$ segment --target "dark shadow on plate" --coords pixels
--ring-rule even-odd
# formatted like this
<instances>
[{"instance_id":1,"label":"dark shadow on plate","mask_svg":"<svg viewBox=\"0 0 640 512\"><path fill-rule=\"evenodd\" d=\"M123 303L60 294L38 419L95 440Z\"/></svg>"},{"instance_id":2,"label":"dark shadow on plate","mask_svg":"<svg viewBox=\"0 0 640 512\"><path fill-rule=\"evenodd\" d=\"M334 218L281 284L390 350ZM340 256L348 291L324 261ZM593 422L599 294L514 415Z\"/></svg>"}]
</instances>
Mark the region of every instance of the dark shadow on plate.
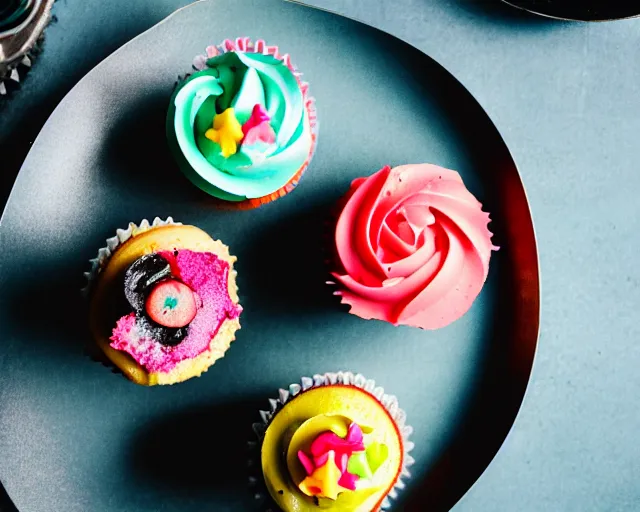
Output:
<instances>
[{"instance_id":1,"label":"dark shadow on plate","mask_svg":"<svg viewBox=\"0 0 640 512\"><path fill-rule=\"evenodd\" d=\"M129 449L124 451L127 457L125 464L136 484L151 489L155 492L174 494L191 493L204 501L209 497L213 504L217 493L225 492L245 494L249 499L249 453L248 443L257 439L252 430L252 424L259 420L259 410L264 407L264 399L246 399L240 402L217 404L206 407L200 406L187 409L149 422L135 433L129 443Z\"/></svg>"},{"instance_id":2,"label":"dark shadow on plate","mask_svg":"<svg viewBox=\"0 0 640 512\"><path fill-rule=\"evenodd\" d=\"M479 106L460 84L438 79L442 71L430 58L418 52L397 52L400 65L408 69L417 66L425 71L416 87L424 89L425 95L437 98L439 105L453 124L473 162L483 162L482 167L474 169L475 176L465 176L465 180L472 183L481 177L483 210L491 212L490 230L494 233L493 243L501 248L492 257L492 269L498 276L495 321L483 359L481 371L465 405L461 406L461 413L441 455L420 484L412 485L414 491L405 497L406 510L422 511L427 506L432 511L449 510L463 496L492 460L512 426L527 385L537 338L539 313L538 263L533 230L526 200L517 170L499 134L487 116L478 114Z\"/></svg>"},{"instance_id":3,"label":"dark shadow on plate","mask_svg":"<svg viewBox=\"0 0 640 512\"><path fill-rule=\"evenodd\" d=\"M99 161L104 162L99 171L122 193L133 198L152 197L155 203L173 203L176 197L192 203L200 208L215 206L210 197L191 184L185 176L180 172L177 164L170 153L166 139L166 117L173 86L168 86L166 91L149 93L130 101L127 106L118 110L119 119L112 121L114 128L107 134Z\"/></svg>"},{"instance_id":4,"label":"dark shadow on plate","mask_svg":"<svg viewBox=\"0 0 640 512\"><path fill-rule=\"evenodd\" d=\"M65 87L59 87L43 96L41 100L34 104L29 105L25 100L22 104L23 108L21 115L14 115L10 132L0 140L0 154L2 158L2 172L0 172L0 212L3 210L19 171L38 133L59 102L67 91ZM9 104L0 110L0 115L9 115ZM21 94L15 94L15 97L9 98L6 102L19 101ZM37 69L28 74L36 73ZM28 76L27 80L33 77Z\"/></svg>"},{"instance_id":5,"label":"dark shadow on plate","mask_svg":"<svg viewBox=\"0 0 640 512\"><path fill-rule=\"evenodd\" d=\"M320 204L305 210L292 211L268 225L259 227L255 231L256 235L243 250L245 255L239 257L238 268L238 278L240 290L251 289L251 300L259 304L260 312L268 314L295 315L326 312L327 308L339 308L339 301L333 297L331 289L325 282L330 279L328 260L329 254L327 250L331 235L334 209L333 204Z\"/></svg>"},{"instance_id":6,"label":"dark shadow on plate","mask_svg":"<svg viewBox=\"0 0 640 512\"><path fill-rule=\"evenodd\" d=\"M509 301L515 291L497 293L495 320L486 351L483 355L484 362L466 404L461 407L461 411L444 449L421 483L413 487L412 492L405 501L405 511L423 511L426 503L433 512L450 510L463 496L487 467L504 441L512 425L519 408L528 380L528 374L519 374L514 371L509 338L514 328L514 306ZM494 254L492 264L503 266L496 289L507 290L513 286L512 276L503 268L509 265L506 255Z\"/></svg>"},{"instance_id":7,"label":"dark shadow on plate","mask_svg":"<svg viewBox=\"0 0 640 512\"><path fill-rule=\"evenodd\" d=\"M86 323L86 303L80 291L86 282L81 271L73 265L25 262L23 270L14 274L8 278L3 293L8 294L6 314L12 319L11 324L19 339L29 340L29 345L46 344L48 349L55 345L56 349L66 350L79 354L89 338L89 332Z\"/></svg>"},{"instance_id":8,"label":"dark shadow on plate","mask_svg":"<svg viewBox=\"0 0 640 512\"><path fill-rule=\"evenodd\" d=\"M17 508L14 505L4 489L0 484L0 512L18 512Z\"/></svg>"},{"instance_id":9,"label":"dark shadow on plate","mask_svg":"<svg viewBox=\"0 0 640 512\"><path fill-rule=\"evenodd\" d=\"M2 211L21 166L39 132L58 104L80 79L98 63L135 36L147 29L162 18L162 14L151 12L147 6L145 15L129 17L129 23L119 25L116 31L110 23L97 24L96 28L103 33L102 37L94 31L93 44L88 47L86 38L76 36L77 47L68 49L68 58L60 60L51 46L60 45L61 32L69 33L69 23L77 23L81 10L73 12L70 2L55 2L52 11L54 21L46 29L42 54L36 60L33 67L20 85L18 90L8 98L0 101L0 116L10 119L10 129L0 125L0 154L2 158L0 177L0 212ZM52 80L48 73L49 61L55 60L56 79ZM166 14L170 13L171 9L167 7ZM139 11L146 10L141 7Z\"/></svg>"}]
</instances>

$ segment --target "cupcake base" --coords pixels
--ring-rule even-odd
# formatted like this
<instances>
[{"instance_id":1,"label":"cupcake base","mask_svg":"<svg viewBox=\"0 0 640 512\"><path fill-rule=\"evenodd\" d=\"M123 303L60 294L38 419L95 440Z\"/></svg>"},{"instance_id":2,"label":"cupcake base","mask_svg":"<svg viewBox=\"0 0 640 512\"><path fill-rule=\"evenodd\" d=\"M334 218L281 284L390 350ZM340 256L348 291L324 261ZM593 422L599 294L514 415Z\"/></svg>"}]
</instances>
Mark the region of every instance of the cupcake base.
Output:
<instances>
[{"instance_id":1,"label":"cupcake base","mask_svg":"<svg viewBox=\"0 0 640 512\"><path fill-rule=\"evenodd\" d=\"M84 291L90 298L90 327L97 345L108 360L128 378L138 384L145 385L174 384L199 376L225 354L235 337L235 333L240 327L239 318L226 318L222 323L210 342L208 348L194 357L180 361L168 371L149 372L128 353L111 347L111 335L114 321L119 317L112 313L113 297L121 275L130 264L142 255L161 250L174 250L187 249L212 253L229 264L228 285L229 297L233 303L238 304L236 273L232 268L236 258L230 255L228 247L194 226L184 226L175 222L170 217L165 221L157 218L151 223L145 220L139 226L131 223L126 230L118 230L117 235L107 241L107 246L99 250L97 258L91 261L92 267L91 271L86 273L88 284Z\"/></svg>"},{"instance_id":2,"label":"cupcake base","mask_svg":"<svg viewBox=\"0 0 640 512\"><path fill-rule=\"evenodd\" d=\"M286 389L279 389L278 398L269 399L270 408L259 412L261 421L253 424L253 429L259 441L249 443L250 455L249 466L252 470L248 480L253 491L255 499L261 506L263 510L275 510L279 507L272 500L261 472L261 452L265 434L271 422L286 404L300 394L310 390L326 386L353 386L367 393L381 405L395 424L396 430L401 440L403 449L401 466L398 477L392 487L384 498L380 500L379 507L373 510L383 510L389 508L401 489L405 487L403 480L411 477L408 468L415 462L409 453L415 445L408 439L413 431L412 427L406 424L406 413L399 408L396 396L385 394L383 387L377 386L375 381L366 378L362 375L349 372L339 372L335 373L317 374L312 377L303 377L300 382L292 384Z\"/></svg>"}]
</instances>

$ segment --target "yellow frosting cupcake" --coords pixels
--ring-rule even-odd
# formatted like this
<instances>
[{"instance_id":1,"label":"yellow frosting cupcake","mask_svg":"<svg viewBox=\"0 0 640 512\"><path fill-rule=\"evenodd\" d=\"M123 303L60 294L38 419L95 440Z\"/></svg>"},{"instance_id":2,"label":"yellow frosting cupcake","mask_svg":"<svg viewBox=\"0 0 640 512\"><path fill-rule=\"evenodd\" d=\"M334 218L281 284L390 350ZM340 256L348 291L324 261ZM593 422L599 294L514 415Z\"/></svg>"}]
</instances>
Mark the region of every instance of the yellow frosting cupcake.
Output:
<instances>
[{"instance_id":1,"label":"yellow frosting cupcake","mask_svg":"<svg viewBox=\"0 0 640 512\"><path fill-rule=\"evenodd\" d=\"M390 506L390 498L396 497L396 489L404 487L401 478L410 476L407 467L414 462L408 453L414 445L407 439L413 429L405 423L405 413L400 409L396 398L387 394L371 380L348 372L338 372L306 378L284 390L280 389L279 400L270 400L272 411L261 411L262 422L253 426L260 439L261 469L269 495L284 512L299 512L323 510L350 512L368 512L380 510Z\"/></svg>"},{"instance_id":2,"label":"yellow frosting cupcake","mask_svg":"<svg viewBox=\"0 0 640 512\"><path fill-rule=\"evenodd\" d=\"M237 258L230 255L228 247L198 228L177 223L169 217L165 222L158 218L151 223L145 220L139 225L131 223L126 230L119 230L92 262L92 270L86 274L89 284L86 290L90 300L89 315L90 328L97 344L108 359L135 383L143 385L174 384L200 375L225 354L240 327L239 316L241 310L237 293L236 276L233 265Z\"/></svg>"}]
</instances>

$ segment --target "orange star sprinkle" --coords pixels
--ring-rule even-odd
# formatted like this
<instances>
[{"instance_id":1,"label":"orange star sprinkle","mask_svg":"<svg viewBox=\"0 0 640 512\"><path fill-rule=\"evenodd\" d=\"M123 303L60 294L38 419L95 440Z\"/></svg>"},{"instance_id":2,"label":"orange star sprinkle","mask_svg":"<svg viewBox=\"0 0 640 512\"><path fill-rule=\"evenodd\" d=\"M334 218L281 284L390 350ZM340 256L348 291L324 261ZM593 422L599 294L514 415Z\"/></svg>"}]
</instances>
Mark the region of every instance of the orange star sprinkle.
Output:
<instances>
[{"instance_id":1,"label":"orange star sprinkle","mask_svg":"<svg viewBox=\"0 0 640 512\"><path fill-rule=\"evenodd\" d=\"M333 500L337 500L339 492L346 491L338 483L341 476L340 470L336 464L334 451L329 451L327 463L316 469L311 475L306 477L299 485L300 490L308 496L316 496L328 498Z\"/></svg>"}]
</instances>

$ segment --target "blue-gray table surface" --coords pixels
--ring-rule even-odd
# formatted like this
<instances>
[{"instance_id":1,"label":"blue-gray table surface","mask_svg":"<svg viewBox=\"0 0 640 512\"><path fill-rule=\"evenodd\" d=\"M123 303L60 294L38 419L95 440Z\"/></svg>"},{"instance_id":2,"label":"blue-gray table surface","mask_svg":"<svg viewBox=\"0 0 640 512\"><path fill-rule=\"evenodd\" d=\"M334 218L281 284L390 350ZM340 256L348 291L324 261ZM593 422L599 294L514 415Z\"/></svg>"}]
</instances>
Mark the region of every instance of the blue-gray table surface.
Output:
<instances>
[{"instance_id":1,"label":"blue-gray table surface","mask_svg":"<svg viewBox=\"0 0 640 512\"><path fill-rule=\"evenodd\" d=\"M540 341L529 388L514 427L492 464L454 510L461 511L640 511L640 269L640 19L594 24L559 22L521 14L493 0L305 0L309 4L359 19L412 43L446 67L474 94L500 129L518 164L528 193L538 237L542 280L542 313ZM4 205L9 189L33 140L58 102L86 72L117 48L190 0L58 0L53 10L58 19L47 31L45 51L21 90L0 113L0 205Z\"/></svg>"}]
</instances>

